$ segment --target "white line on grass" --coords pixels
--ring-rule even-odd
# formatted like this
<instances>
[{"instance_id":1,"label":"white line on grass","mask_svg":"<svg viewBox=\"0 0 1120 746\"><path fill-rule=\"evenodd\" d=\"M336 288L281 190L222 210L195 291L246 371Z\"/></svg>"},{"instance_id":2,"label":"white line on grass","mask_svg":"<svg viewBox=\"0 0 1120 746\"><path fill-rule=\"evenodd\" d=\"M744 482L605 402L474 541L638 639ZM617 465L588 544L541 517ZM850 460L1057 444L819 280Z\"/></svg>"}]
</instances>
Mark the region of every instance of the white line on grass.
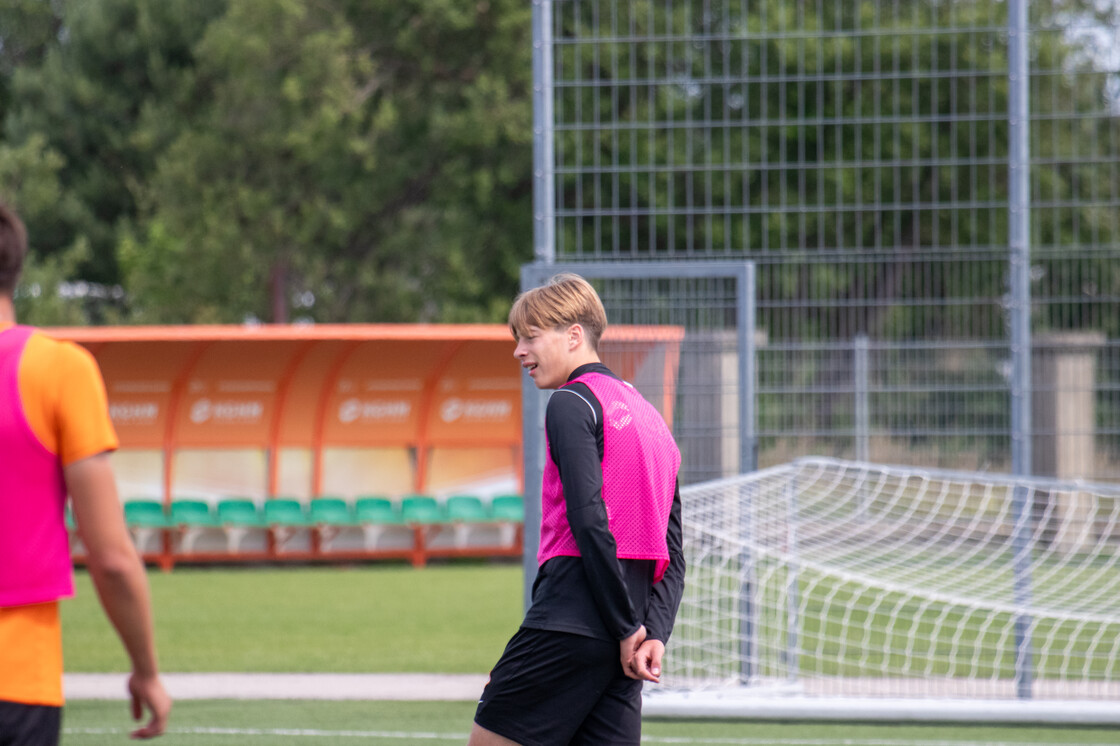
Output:
<instances>
[{"instance_id":1,"label":"white line on grass","mask_svg":"<svg viewBox=\"0 0 1120 746\"><path fill-rule=\"evenodd\" d=\"M643 736L642 743L675 744L702 744L734 746L1101 746L1100 744L1055 743L1035 741L1027 742L950 740L878 739L855 738L837 739L741 738L715 737L708 738L688 737L655 737Z\"/></svg>"},{"instance_id":2,"label":"white line on grass","mask_svg":"<svg viewBox=\"0 0 1120 746\"><path fill-rule=\"evenodd\" d=\"M268 728L179 727L166 729L165 734L196 735L231 735L236 736L350 738L381 739L441 740L466 741L468 733L453 733L337 730ZM105 735L128 734L129 730L118 728L64 728L63 732L68 735Z\"/></svg>"},{"instance_id":3,"label":"white line on grass","mask_svg":"<svg viewBox=\"0 0 1120 746\"><path fill-rule=\"evenodd\" d=\"M642 743L673 744L703 744L733 746L1101 746L1100 744L1054 743L1036 741L1024 742L952 740L878 739L854 738L838 739L745 738L713 737L709 738L697 737L657 737L643 736Z\"/></svg>"},{"instance_id":4,"label":"white line on grass","mask_svg":"<svg viewBox=\"0 0 1120 746\"><path fill-rule=\"evenodd\" d=\"M1100 744L1082 743L1065 743L952 740L875 739L830 739L748 738L668 736L643 736L642 742L653 744L684 744L732 746L1100 746ZM372 739L396 739L464 742L468 737L467 733L449 733L386 731L256 728L188 727L167 729L166 734L199 735L218 735L272 737L354 738ZM127 734L129 730L118 728L63 728L65 735L108 735Z\"/></svg>"}]
</instances>

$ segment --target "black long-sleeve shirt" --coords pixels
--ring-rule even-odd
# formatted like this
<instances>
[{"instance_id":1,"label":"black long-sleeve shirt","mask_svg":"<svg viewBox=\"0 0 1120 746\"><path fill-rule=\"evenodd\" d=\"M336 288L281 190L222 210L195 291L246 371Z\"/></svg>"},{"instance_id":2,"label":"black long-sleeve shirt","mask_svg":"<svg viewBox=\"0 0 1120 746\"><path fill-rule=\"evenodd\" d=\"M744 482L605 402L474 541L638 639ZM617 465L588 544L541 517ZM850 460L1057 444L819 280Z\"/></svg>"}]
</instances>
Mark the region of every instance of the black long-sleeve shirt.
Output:
<instances>
[{"instance_id":1,"label":"black long-sleeve shirt","mask_svg":"<svg viewBox=\"0 0 1120 746\"><path fill-rule=\"evenodd\" d=\"M581 557L556 556L540 566L533 588L532 602L523 622L524 627L569 632L602 639L622 640L644 624L649 638L668 642L683 591L685 570L682 546L681 500L677 483L666 534L670 563L661 581L655 584L655 560L617 559L615 539L609 530L605 504L602 497L603 413L599 401L585 384L576 383L556 392L548 401L545 423L551 457L559 471L570 526ZM616 377L604 364L595 363L577 367L568 381L591 371Z\"/></svg>"}]
</instances>

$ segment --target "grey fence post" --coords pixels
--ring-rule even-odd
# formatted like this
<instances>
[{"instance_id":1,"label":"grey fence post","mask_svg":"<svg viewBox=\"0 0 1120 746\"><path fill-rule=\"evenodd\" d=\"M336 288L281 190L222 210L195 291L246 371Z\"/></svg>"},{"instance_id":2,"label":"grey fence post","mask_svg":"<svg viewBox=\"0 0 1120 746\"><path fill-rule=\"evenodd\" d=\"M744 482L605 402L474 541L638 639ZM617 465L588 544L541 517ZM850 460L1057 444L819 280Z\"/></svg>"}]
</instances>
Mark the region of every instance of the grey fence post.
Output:
<instances>
[{"instance_id":1,"label":"grey fence post","mask_svg":"<svg viewBox=\"0 0 1120 746\"><path fill-rule=\"evenodd\" d=\"M853 370L855 445L856 460L863 462L870 461L869 435L870 425L869 400L869 338L861 333L855 337L853 343Z\"/></svg>"},{"instance_id":2,"label":"grey fence post","mask_svg":"<svg viewBox=\"0 0 1120 746\"><path fill-rule=\"evenodd\" d=\"M757 395L756 312L757 295L756 280L756 265L752 262L744 264L737 286L737 313L739 368L739 380L740 474L758 470L757 402Z\"/></svg>"},{"instance_id":3,"label":"grey fence post","mask_svg":"<svg viewBox=\"0 0 1120 746\"><path fill-rule=\"evenodd\" d=\"M1012 360L1011 401L1011 450L1013 473L1018 476L1031 476L1031 342L1030 315L1030 199L1029 104L1029 41L1027 0L1010 0L1008 7L1009 59L1009 235L1010 242L1009 275L1011 356ZM1015 487L1013 497L1016 517L1013 540L1015 548L1014 573L1016 668L1017 695L1025 700L1031 698L1033 657L1028 609L1031 597L1030 560L1030 491L1023 487Z\"/></svg>"},{"instance_id":4,"label":"grey fence post","mask_svg":"<svg viewBox=\"0 0 1120 746\"><path fill-rule=\"evenodd\" d=\"M524 519L523 524L523 606L526 611L531 604L532 590L537 571L537 558L541 517L541 484L545 461L544 416L549 393L538 389L528 376L522 375L522 438ZM548 275L549 265L541 264L523 265L521 272L521 288L526 289L541 285Z\"/></svg>"},{"instance_id":5,"label":"grey fence post","mask_svg":"<svg viewBox=\"0 0 1120 746\"><path fill-rule=\"evenodd\" d=\"M555 258L554 193L554 154L552 9L550 0L532 0L532 15L533 123L533 217L534 253L536 261L548 263Z\"/></svg>"},{"instance_id":6,"label":"grey fence post","mask_svg":"<svg viewBox=\"0 0 1120 746\"><path fill-rule=\"evenodd\" d=\"M521 288L526 289L541 284L555 256L555 223L554 146L552 0L532 0L533 143L533 236L535 263L521 267ZM524 609L528 609L531 603L532 587L536 576L541 514L540 499L541 476L544 466L544 444L542 434L546 394L538 390L530 380L524 379L522 385L523 492L525 507L523 554Z\"/></svg>"},{"instance_id":7,"label":"grey fence post","mask_svg":"<svg viewBox=\"0 0 1120 746\"><path fill-rule=\"evenodd\" d=\"M787 638L786 661L789 681L799 680L799 607L800 603L799 584L800 578L799 567L800 563L797 539L797 521L798 504L797 471L791 477L787 486L787 535L786 539L788 548L787 573L787 617L786 634Z\"/></svg>"},{"instance_id":8,"label":"grey fence post","mask_svg":"<svg viewBox=\"0 0 1120 746\"><path fill-rule=\"evenodd\" d=\"M739 499L740 550L738 559L740 566L739 611L742 626L739 631L740 681L741 685L747 685L756 673L756 659L758 627L756 617L756 606L754 596L757 588L755 558L749 548L753 538L754 528L753 515L756 505L758 486L754 483L748 483L745 488L745 494L740 494Z\"/></svg>"}]
</instances>

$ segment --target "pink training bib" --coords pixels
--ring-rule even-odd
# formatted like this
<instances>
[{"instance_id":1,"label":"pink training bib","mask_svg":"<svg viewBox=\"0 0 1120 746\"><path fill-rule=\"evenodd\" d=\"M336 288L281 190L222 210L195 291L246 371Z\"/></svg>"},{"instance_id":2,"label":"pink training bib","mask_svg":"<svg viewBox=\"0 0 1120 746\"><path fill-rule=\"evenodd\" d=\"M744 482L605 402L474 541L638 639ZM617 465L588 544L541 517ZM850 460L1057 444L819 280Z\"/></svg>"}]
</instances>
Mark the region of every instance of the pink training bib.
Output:
<instances>
[{"instance_id":1,"label":"pink training bib","mask_svg":"<svg viewBox=\"0 0 1120 746\"><path fill-rule=\"evenodd\" d=\"M602 373L589 373L572 380L586 384L601 404L604 416L603 495L611 533L616 540L618 558L657 560L655 582L660 581L669 564L666 534L681 457L670 431L660 414L629 384ZM542 482L542 522L538 564L555 556L580 556L567 519L563 491L558 469L546 451L546 461Z\"/></svg>"},{"instance_id":2,"label":"pink training bib","mask_svg":"<svg viewBox=\"0 0 1120 746\"><path fill-rule=\"evenodd\" d=\"M34 331L30 327L16 326L0 333L0 607L17 606L50 601L73 595L73 577L65 515L66 490L61 466L57 456L46 449L33 432L25 415L19 391L19 363L28 340Z\"/></svg>"}]
</instances>

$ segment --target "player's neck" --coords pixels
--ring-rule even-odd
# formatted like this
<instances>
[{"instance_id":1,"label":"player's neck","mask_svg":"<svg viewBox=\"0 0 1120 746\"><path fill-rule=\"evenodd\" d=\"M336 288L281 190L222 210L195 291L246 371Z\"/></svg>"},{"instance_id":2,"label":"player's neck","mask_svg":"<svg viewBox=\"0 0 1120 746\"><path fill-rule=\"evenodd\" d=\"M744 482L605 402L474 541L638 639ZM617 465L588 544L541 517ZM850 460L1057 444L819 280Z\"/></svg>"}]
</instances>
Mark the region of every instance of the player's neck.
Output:
<instances>
[{"instance_id":1,"label":"player's neck","mask_svg":"<svg viewBox=\"0 0 1120 746\"><path fill-rule=\"evenodd\" d=\"M599 356L593 352L584 352L575 355L571 361L568 378L570 379L571 375L577 369L585 365L601 362Z\"/></svg>"},{"instance_id":2,"label":"player's neck","mask_svg":"<svg viewBox=\"0 0 1120 746\"><path fill-rule=\"evenodd\" d=\"M16 320L14 304L11 298L0 294L0 324L14 324Z\"/></svg>"}]
</instances>

